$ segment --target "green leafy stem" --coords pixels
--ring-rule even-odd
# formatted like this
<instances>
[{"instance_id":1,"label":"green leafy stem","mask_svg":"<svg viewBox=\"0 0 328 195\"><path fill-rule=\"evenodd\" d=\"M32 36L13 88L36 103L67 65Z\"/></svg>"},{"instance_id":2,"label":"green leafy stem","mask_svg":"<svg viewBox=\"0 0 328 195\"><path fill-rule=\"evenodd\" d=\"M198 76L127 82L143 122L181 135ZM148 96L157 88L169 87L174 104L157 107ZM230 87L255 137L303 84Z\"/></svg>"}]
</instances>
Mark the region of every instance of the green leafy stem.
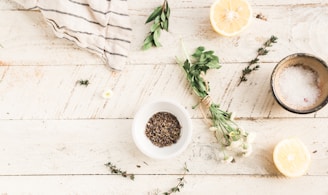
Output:
<instances>
[{"instance_id":1,"label":"green leafy stem","mask_svg":"<svg viewBox=\"0 0 328 195\"><path fill-rule=\"evenodd\" d=\"M164 3L160 6L156 8L155 9L151 14L146 21L146 24L152 21L154 21L154 22L151 26L150 31L145 39L143 43L142 50L146 50L152 47L159 47L162 45L159 41L161 30L166 30L167 32L169 27L169 23L170 9L167 0L164 0Z\"/></svg>"},{"instance_id":2,"label":"green leafy stem","mask_svg":"<svg viewBox=\"0 0 328 195\"><path fill-rule=\"evenodd\" d=\"M132 180L134 180L135 176L134 174L129 174L125 171L123 171L120 169L116 167L117 166L110 162L106 163L105 166L109 168L111 172L112 173L117 175L121 175L122 177L129 178Z\"/></svg>"},{"instance_id":3,"label":"green leafy stem","mask_svg":"<svg viewBox=\"0 0 328 195\"><path fill-rule=\"evenodd\" d=\"M184 187L185 183L185 176L189 171L188 167L187 169L187 165L185 162L184 169L183 167L184 172L182 176L182 177L177 178L178 180L178 181L177 185L171 188L166 192L163 193L163 195L169 195L173 193L180 192L180 190Z\"/></svg>"},{"instance_id":4,"label":"green leafy stem","mask_svg":"<svg viewBox=\"0 0 328 195\"><path fill-rule=\"evenodd\" d=\"M255 58L250 61L247 66L247 67L242 70L242 76L241 76L239 81L238 86L243 82L246 82L247 80L246 76L250 74L251 74L251 72L258 70L260 67L261 66L257 64L259 61L259 56L263 56L268 54L269 52L268 47L272 47L274 43L277 43L277 39L279 39L275 36L273 35L263 44L264 45L257 50L257 54Z\"/></svg>"}]
</instances>

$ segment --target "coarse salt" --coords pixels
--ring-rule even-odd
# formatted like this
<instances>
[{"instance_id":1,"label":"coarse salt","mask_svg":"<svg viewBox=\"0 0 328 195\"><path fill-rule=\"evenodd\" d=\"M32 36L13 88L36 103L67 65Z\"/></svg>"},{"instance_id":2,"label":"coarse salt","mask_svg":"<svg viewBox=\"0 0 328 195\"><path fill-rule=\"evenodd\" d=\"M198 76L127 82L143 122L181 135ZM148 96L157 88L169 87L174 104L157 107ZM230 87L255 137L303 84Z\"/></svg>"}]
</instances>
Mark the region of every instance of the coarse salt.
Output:
<instances>
[{"instance_id":1,"label":"coarse salt","mask_svg":"<svg viewBox=\"0 0 328 195\"><path fill-rule=\"evenodd\" d=\"M287 105L291 105L293 107L298 108L302 108L311 106L315 103L319 96L321 92L318 86L318 75L313 70L309 68L305 68L301 65L295 65L283 69L280 75L278 83L279 87L281 91L281 94Z\"/></svg>"}]
</instances>

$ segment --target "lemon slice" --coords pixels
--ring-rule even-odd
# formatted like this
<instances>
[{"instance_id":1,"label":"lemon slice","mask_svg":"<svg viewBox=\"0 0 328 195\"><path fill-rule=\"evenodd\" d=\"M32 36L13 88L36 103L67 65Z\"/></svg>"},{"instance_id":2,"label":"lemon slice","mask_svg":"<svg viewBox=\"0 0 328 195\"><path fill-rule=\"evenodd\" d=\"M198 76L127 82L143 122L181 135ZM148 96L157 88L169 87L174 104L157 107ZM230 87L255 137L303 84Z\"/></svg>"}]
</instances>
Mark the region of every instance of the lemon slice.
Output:
<instances>
[{"instance_id":1,"label":"lemon slice","mask_svg":"<svg viewBox=\"0 0 328 195\"><path fill-rule=\"evenodd\" d=\"M251 8L249 4L246 0L217 0L212 4L210 12L210 18L211 24L214 30L218 33L225 36L232 36L236 35L245 29L249 24L251 20L252 12Z\"/></svg>"},{"instance_id":2,"label":"lemon slice","mask_svg":"<svg viewBox=\"0 0 328 195\"><path fill-rule=\"evenodd\" d=\"M304 175L308 169L311 160L309 151L308 150L301 140L297 138L289 138L291 139L286 139L279 142L275 147L273 154L273 159L276 166L279 171L284 175L290 177L296 177Z\"/></svg>"}]
</instances>

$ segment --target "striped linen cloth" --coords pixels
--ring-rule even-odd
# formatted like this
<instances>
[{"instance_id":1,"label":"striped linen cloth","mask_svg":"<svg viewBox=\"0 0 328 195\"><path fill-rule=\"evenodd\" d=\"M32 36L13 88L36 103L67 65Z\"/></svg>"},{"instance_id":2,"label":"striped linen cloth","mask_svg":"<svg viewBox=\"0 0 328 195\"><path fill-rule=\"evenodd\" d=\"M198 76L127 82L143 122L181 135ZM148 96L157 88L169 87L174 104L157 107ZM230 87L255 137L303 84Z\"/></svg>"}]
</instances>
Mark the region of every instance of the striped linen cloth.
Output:
<instances>
[{"instance_id":1,"label":"striped linen cloth","mask_svg":"<svg viewBox=\"0 0 328 195\"><path fill-rule=\"evenodd\" d=\"M67 39L74 42L79 46L100 55L111 68L121 70L127 62L128 54L131 41L131 34L132 30L130 26L130 21L128 13L128 5L127 0L15 0L26 8L40 10L47 22L52 28L56 36Z\"/></svg>"}]
</instances>

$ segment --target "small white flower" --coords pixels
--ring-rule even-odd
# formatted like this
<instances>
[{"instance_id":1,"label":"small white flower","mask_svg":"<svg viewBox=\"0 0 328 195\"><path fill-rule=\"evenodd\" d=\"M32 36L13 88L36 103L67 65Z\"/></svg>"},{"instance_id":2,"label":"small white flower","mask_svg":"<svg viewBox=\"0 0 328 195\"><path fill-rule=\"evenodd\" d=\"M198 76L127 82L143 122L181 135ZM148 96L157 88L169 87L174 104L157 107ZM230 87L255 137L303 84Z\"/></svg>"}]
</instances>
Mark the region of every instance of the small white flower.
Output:
<instances>
[{"instance_id":1,"label":"small white flower","mask_svg":"<svg viewBox=\"0 0 328 195\"><path fill-rule=\"evenodd\" d=\"M247 135L247 132L241 127L239 127L240 134L243 135Z\"/></svg>"},{"instance_id":2,"label":"small white flower","mask_svg":"<svg viewBox=\"0 0 328 195\"><path fill-rule=\"evenodd\" d=\"M246 142L244 142L240 148L242 150L239 150L243 153L246 153L250 144L249 144Z\"/></svg>"},{"instance_id":3,"label":"small white flower","mask_svg":"<svg viewBox=\"0 0 328 195\"><path fill-rule=\"evenodd\" d=\"M108 99L111 98L112 94L113 96L113 91L111 89L107 89L109 90L105 90L102 94L102 96L104 99Z\"/></svg>"},{"instance_id":4,"label":"small white flower","mask_svg":"<svg viewBox=\"0 0 328 195\"><path fill-rule=\"evenodd\" d=\"M253 143L256 137L256 133L255 132L252 132L248 133L248 135L246 141L249 143Z\"/></svg>"},{"instance_id":5,"label":"small white flower","mask_svg":"<svg viewBox=\"0 0 328 195\"><path fill-rule=\"evenodd\" d=\"M221 162L226 164L230 163L235 159L231 156L225 156L223 160L221 160Z\"/></svg>"},{"instance_id":6,"label":"small white flower","mask_svg":"<svg viewBox=\"0 0 328 195\"><path fill-rule=\"evenodd\" d=\"M241 144L242 146L242 141L241 140L237 140L237 141L230 142L232 143L228 146L227 145L227 149L231 151L235 151L241 148L242 147Z\"/></svg>"},{"instance_id":7,"label":"small white flower","mask_svg":"<svg viewBox=\"0 0 328 195\"><path fill-rule=\"evenodd\" d=\"M246 151L243 153L243 156L246 157L250 156L253 151L252 146L253 145L248 144L247 147Z\"/></svg>"}]
</instances>

